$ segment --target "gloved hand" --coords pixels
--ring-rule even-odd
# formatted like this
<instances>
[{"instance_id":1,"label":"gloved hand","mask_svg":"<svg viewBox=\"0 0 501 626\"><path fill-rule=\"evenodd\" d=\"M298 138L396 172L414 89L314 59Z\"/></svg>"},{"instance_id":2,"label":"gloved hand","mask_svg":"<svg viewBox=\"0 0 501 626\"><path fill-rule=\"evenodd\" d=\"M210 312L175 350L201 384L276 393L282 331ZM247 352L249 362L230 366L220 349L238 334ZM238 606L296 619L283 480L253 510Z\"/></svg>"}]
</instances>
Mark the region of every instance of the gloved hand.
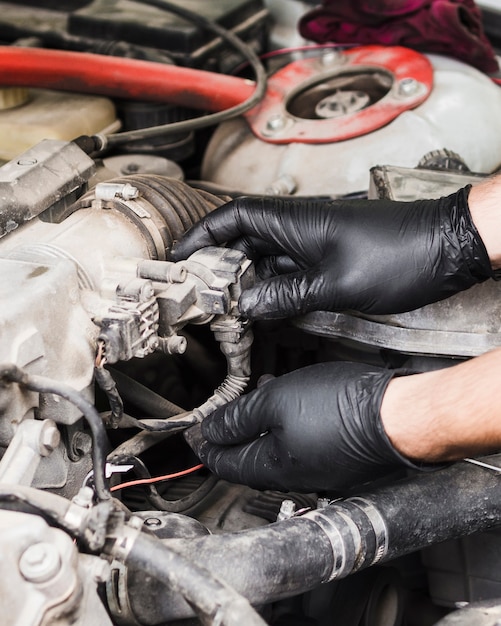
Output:
<instances>
[{"instance_id":1,"label":"gloved hand","mask_svg":"<svg viewBox=\"0 0 501 626\"><path fill-rule=\"evenodd\" d=\"M244 252L255 262L258 276L264 280L242 293L239 304L241 312L251 319L269 319L293 316L316 310L353 310L374 314L398 313L414 309L450 296L492 276L491 266L486 249L471 219L468 204L469 186L445 198L410 202L395 202L384 200L316 200L267 198L242 198L234 200L210 213L191 229L172 250L173 260L184 259L201 247L225 243Z\"/></svg>"},{"instance_id":2,"label":"gloved hand","mask_svg":"<svg viewBox=\"0 0 501 626\"><path fill-rule=\"evenodd\" d=\"M384 432L380 416L380 407L386 387L396 372L358 363L335 362L313 365L273 379L262 386L218 409L204 420L198 430L192 429L185 434L186 439L204 464L219 477L256 488L301 491L343 490L374 478L404 464L414 467L395 451Z\"/></svg>"}]
</instances>

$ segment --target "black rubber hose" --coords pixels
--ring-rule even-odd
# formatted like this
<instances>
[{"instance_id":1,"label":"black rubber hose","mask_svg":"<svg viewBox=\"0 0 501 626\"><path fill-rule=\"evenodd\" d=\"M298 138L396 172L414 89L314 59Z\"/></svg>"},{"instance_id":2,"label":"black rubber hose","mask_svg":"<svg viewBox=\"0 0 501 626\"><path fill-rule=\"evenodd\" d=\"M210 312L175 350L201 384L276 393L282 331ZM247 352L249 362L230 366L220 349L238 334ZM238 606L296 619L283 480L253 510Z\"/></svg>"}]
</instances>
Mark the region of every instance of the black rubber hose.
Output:
<instances>
[{"instance_id":1,"label":"black rubber hose","mask_svg":"<svg viewBox=\"0 0 501 626\"><path fill-rule=\"evenodd\" d=\"M145 415L149 415L157 417L171 417L186 411L184 409L164 398L158 394L122 372L113 368L108 368L111 374L116 383L122 398L141 410Z\"/></svg>"},{"instance_id":2,"label":"black rubber hose","mask_svg":"<svg viewBox=\"0 0 501 626\"><path fill-rule=\"evenodd\" d=\"M123 412L120 422L114 422L114 417L111 411L99 413L106 427L113 428L136 428L145 431L154 433L163 432L178 432L197 424L195 418L185 419L182 417L190 415L188 412L169 418L162 419L147 417L135 418Z\"/></svg>"},{"instance_id":3,"label":"black rubber hose","mask_svg":"<svg viewBox=\"0 0 501 626\"><path fill-rule=\"evenodd\" d=\"M79 409L88 423L92 434L92 455L94 474L93 478L98 499L102 501L110 499L111 495L105 476L106 452L109 447L109 443L104 425L95 407L85 399L81 393L66 384L44 377L36 375L30 375L13 364L0 365L0 380L16 383L26 388L39 393L52 393L67 400Z\"/></svg>"},{"instance_id":4,"label":"black rubber hose","mask_svg":"<svg viewBox=\"0 0 501 626\"><path fill-rule=\"evenodd\" d=\"M439 542L491 529L501 523L501 482L497 474L464 462L434 472L424 473L354 498L338 501L326 507L286 521L238 533L219 534L190 540L172 539L167 541L176 551L206 567L218 577L227 581L253 604L259 605L302 593L335 578L341 578L378 562L382 563ZM190 609L165 588L148 590L159 600L155 607L156 619L139 599L143 589L132 573L129 592L132 607L139 620L151 623L190 616ZM489 459L492 464L501 466L501 455ZM134 599L139 593L137 605Z\"/></svg>"},{"instance_id":5,"label":"black rubber hose","mask_svg":"<svg viewBox=\"0 0 501 626\"><path fill-rule=\"evenodd\" d=\"M120 184L129 183L138 189L140 197L137 201L144 211L158 213L157 220L157 227L164 243L166 252L169 253L174 241L178 239L193 225L215 208L224 204L225 200L200 190L195 190L182 181L163 176L152 174L140 174L110 179L107 183ZM77 210L89 208L95 199L95 189L92 189L67 208L58 218L60 222L65 219ZM79 146L86 138L78 138Z\"/></svg>"},{"instance_id":6,"label":"black rubber hose","mask_svg":"<svg viewBox=\"0 0 501 626\"><path fill-rule=\"evenodd\" d=\"M215 475L211 474L191 493L188 495L173 501L164 499L153 485L149 485L150 489L146 499L153 505L156 510L174 513L182 513L187 514L190 510L195 508L215 487L219 481Z\"/></svg>"},{"instance_id":7,"label":"black rubber hose","mask_svg":"<svg viewBox=\"0 0 501 626\"><path fill-rule=\"evenodd\" d=\"M165 439L170 437L178 432L185 431L184 425L177 430L173 429L168 431L141 431L121 444L110 453L109 458L110 462L114 462L116 458L123 456L138 456L150 448L156 445Z\"/></svg>"},{"instance_id":8,"label":"black rubber hose","mask_svg":"<svg viewBox=\"0 0 501 626\"><path fill-rule=\"evenodd\" d=\"M111 409L110 424L112 428L116 428L120 422L124 414L124 410L123 403L115 382L112 377L109 371L101 367L94 367L94 375L96 383L105 394L108 400Z\"/></svg>"},{"instance_id":9,"label":"black rubber hose","mask_svg":"<svg viewBox=\"0 0 501 626\"><path fill-rule=\"evenodd\" d=\"M264 621L251 606L245 598L236 592L228 584L221 581L207 570L194 562L175 552L157 540L141 533L136 539L131 550L125 560L126 564L138 569L145 574L161 582L176 594L181 594L192 607L200 618L204 618L202 623L230 626L267 626Z\"/></svg>"}]
</instances>

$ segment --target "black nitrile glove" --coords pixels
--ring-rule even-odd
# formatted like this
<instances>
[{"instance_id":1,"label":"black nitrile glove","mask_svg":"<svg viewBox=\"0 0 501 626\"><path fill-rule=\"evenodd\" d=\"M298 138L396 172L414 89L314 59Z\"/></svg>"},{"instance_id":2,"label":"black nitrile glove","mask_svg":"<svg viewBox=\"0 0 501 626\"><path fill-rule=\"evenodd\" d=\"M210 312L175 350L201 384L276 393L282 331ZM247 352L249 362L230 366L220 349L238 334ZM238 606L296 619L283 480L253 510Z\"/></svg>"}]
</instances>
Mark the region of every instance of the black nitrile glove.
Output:
<instances>
[{"instance_id":1,"label":"black nitrile glove","mask_svg":"<svg viewBox=\"0 0 501 626\"><path fill-rule=\"evenodd\" d=\"M405 464L414 467L395 451L384 432L380 416L380 406L388 383L398 372L358 363L335 362L313 365L273 379L257 389L217 410L203 421L200 427L192 429L184 436L205 465L221 478L256 488L301 491L305 492L346 489L375 478Z\"/></svg>"},{"instance_id":2,"label":"black nitrile glove","mask_svg":"<svg viewBox=\"0 0 501 626\"><path fill-rule=\"evenodd\" d=\"M173 260L184 259L201 247L223 243L243 251L256 263L258 276L264 280L242 293L239 304L241 312L251 319L269 319L293 316L316 310L336 311L349 309L372 314L398 313L415 309L447 297L493 276L486 249L471 219L468 204L469 186L445 198L410 202L399 202L384 200L317 200L266 198L241 198L230 202L211 213L194 226L172 250Z\"/></svg>"}]
</instances>

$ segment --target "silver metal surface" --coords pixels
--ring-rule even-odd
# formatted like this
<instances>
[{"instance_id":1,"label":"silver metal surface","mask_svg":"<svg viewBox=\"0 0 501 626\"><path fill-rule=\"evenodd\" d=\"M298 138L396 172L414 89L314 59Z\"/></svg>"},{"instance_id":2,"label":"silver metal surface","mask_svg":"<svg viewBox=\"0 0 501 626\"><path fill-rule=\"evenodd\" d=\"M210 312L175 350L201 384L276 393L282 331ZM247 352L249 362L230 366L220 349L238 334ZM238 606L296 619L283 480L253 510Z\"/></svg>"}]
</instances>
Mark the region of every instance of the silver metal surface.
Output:
<instances>
[{"instance_id":1,"label":"silver metal surface","mask_svg":"<svg viewBox=\"0 0 501 626\"><path fill-rule=\"evenodd\" d=\"M478 315L477 305L478 299L471 293L465 292L440 303L397 316L372 316L369 320L356 314L328 312L314 312L293 320L294 325L309 333L322 337L348 339L364 346L390 349L403 354L460 357L473 357L484 353L501 345L501 333L497 316L497 312L501 306L501 300L495 298L492 309L488 312L488 304L483 305L489 314ZM492 289L499 292L498 285L493 284ZM454 317L454 310L456 303L458 313ZM477 292L483 289L471 288Z\"/></svg>"},{"instance_id":2,"label":"silver metal surface","mask_svg":"<svg viewBox=\"0 0 501 626\"><path fill-rule=\"evenodd\" d=\"M270 144L259 140L251 131L245 119L230 119L215 130L204 156L202 174L204 179L225 187L256 195L267 194L274 181L285 175L290 176L296 183L294 193L300 196L340 196L367 191L370 181L369 172L372 167L386 164L415 168L423 156L432 150L447 148L460 154L473 172L490 173L501 164L501 145L497 139L501 133L501 119L498 113L501 106L501 90L484 74L469 65L439 55L428 55L434 67L434 87L431 96L415 109L404 113L387 125L369 134L334 143L298 143ZM283 94L284 102L288 103L292 93ZM277 139L283 131L274 131ZM396 95L405 101L406 95ZM326 120L315 120L321 125ZM404 91L409 86L404 82ZM322 75L319 68L319 81Z\"/></svg>"},{"instance_id":3,"label":"silver metal surface","mask_svg":"<svg viewBox=\"0 0 501 626\"><path fill-rule=\"evenodd\" d=\"M375 564L381 560L387 554L389 537L385 521L375 506L367 500L361 497L352 497L347 499L346 501L360 509L367 517L373 529L375 541L375 550L373 559L371 564Z\"/></svg>"},{"instance_id":4,"label":"silver metal surface","mask_svg":"<svg viewBox=\"0 0 501 626\"><path fill-rule=\"evenodd\" d=\"M56 425L52 420L42 420L27 419L20 423L13 437L7 450L0 461L0 483L9 484L31 485L39 464L43 457L48 457L60 443L60 435Z\"/></svg>"}]
</instances>

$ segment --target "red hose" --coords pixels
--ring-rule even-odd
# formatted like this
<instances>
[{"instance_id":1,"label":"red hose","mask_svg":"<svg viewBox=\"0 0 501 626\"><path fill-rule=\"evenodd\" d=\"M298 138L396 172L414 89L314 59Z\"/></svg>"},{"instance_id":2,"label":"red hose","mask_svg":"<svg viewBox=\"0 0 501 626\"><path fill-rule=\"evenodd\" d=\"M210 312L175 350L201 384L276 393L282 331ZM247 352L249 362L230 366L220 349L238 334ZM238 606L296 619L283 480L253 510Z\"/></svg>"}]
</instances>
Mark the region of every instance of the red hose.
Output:
<instances>
[{"instance_id":1,"label":"red hose","mask_svg":"<svg viewBox=\"0 0 501 626\"><path fill-rule=\"evenodd\" d=\"M0 86L24 86L103 95L113 97L170 103L186 107L212 112L225 110L241 103L251 96L255 88L255 82L236 77L195 69L131 59L85 53L33 48L0 46Z\"/></svg>"}]
</instances>

